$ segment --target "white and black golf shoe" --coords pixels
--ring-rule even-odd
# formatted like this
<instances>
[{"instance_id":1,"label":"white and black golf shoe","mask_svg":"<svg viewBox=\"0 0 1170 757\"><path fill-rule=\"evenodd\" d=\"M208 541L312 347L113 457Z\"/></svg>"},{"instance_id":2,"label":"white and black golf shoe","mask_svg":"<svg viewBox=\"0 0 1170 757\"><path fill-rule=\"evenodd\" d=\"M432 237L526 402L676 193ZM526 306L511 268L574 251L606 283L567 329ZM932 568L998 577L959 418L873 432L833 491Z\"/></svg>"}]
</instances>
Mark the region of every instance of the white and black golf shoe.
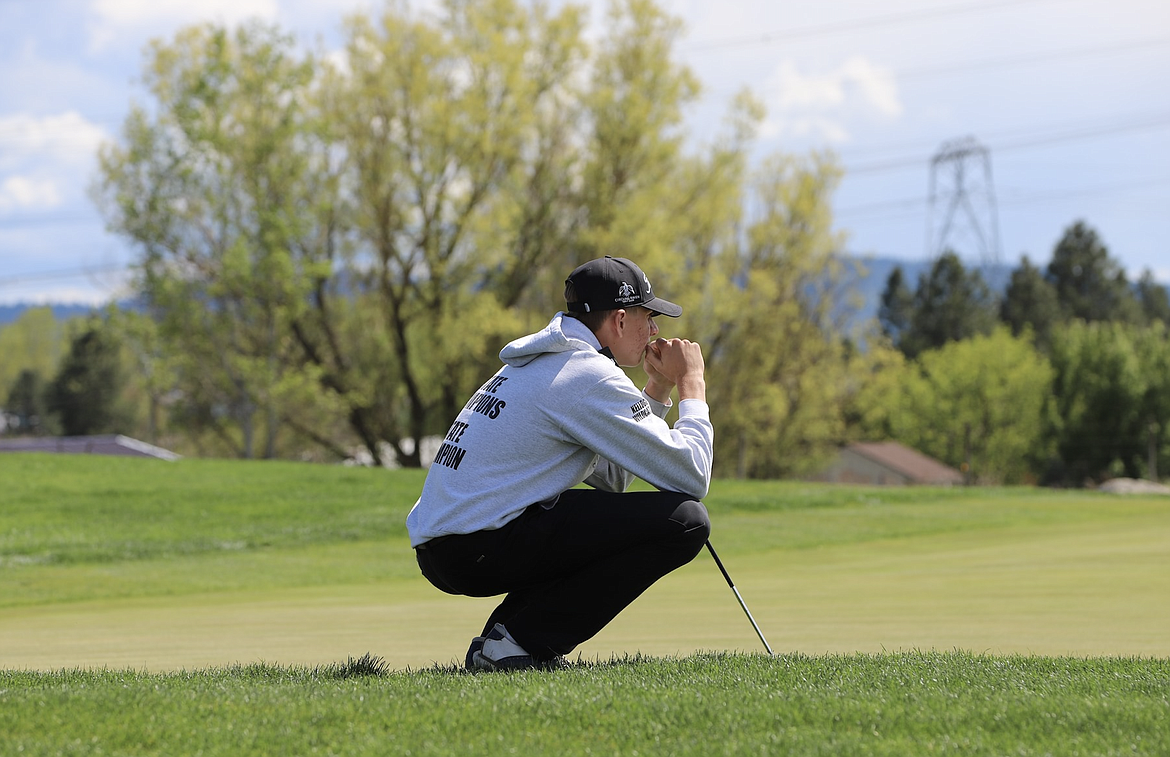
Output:
<instances>
[{"instance_id":1,"label":"white and black golf shoe","mask_svg":"<svg viewBox=\"0 0 1170 757\"><path fill-rule=\"evenodd\" d=\"M546 670L566 668L569 664L563 656L557 656L549 660L539 660L535 658L512 638L502 624L497 623L483 640L481 648L468 650L472 669L493 672L537 669Z\"/></svg>"}]
</instances>

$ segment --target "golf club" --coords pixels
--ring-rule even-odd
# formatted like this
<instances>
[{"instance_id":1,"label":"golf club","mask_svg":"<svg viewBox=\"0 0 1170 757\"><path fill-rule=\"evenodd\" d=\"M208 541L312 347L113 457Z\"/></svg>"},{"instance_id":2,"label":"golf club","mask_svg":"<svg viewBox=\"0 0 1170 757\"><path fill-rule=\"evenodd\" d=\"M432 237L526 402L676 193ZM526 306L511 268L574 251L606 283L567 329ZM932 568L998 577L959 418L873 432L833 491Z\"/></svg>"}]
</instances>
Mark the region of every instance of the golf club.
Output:
<instances>
[{"instance_id":1,"label":"golf club","mask_svg":"<svg viewBox=\"0 0 1170 757\"><path fill-rule=\"evenodd\" d=\"M774 656L774 653L761 631L759 626L754 619L719 557L715 551L709 539L705 545L712 556L738 601L764 646L770 656Z\"/></svg>"}]
</instances>

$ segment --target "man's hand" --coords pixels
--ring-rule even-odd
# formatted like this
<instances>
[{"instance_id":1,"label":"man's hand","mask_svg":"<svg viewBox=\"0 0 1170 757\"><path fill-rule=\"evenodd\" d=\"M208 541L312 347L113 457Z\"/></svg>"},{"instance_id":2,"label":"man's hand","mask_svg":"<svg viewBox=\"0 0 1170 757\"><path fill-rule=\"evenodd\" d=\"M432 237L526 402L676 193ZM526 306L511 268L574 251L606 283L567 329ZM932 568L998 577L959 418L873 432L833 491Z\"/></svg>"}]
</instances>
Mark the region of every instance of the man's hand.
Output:
<instances>
[{"instance_id":1,"label":"man's hand","mask_svg":"<svg viewBox=\"0 0 1170 757\"><path fill-rule=\"evenodd\" d=\"M660 349L658 342L666 340L659 339L647 346L642 366L648 377L648 382L645 388L646 395L664 404L670 404L670 394L676 384L667 378L652 364L651 355L660 359Z\"/></svg>"},{"instance_id":2,"label":"man's hand","mask_svg":"<svg viewBox=\"0 0 1170 757\"><path fill-rule=\"evenodd\" d=\"M647 387L647 393L658 400L661 395L654 393L665 386L667 396L672 385L678 387L680 400L687 399L696 399L705 400L705 365L700 345L685 339L664 339L660 338L648 345L644 362L644 366L650 381Z\"/></svg>"}]
</instances>

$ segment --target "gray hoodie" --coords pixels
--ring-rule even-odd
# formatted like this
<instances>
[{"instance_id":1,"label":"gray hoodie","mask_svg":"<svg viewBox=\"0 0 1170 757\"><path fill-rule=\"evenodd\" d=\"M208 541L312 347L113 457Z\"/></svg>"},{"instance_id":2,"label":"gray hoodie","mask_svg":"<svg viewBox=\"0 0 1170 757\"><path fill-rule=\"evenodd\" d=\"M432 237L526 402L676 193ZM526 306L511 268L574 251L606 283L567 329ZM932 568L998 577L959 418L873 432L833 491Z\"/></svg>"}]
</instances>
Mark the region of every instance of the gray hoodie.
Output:
<instances>
[{"instance_id":1,"label":"gray hoodie","mask_svg":"<svg viewBox=\"0 0 1170 757\"><path fill-rule=\"evenodd\" d=\"M552 507L560 493L583 482L597 489L623 492L637 476L658 488L704 498L709 488L713 455L713 431L706 402L692 399L679 402L679 417L672 430L663 419L670 407L640 392L613 360L600 352L600 344L586 325L558 313L542 331L510 342L499 354L504 366L475 393L453 423L431 465L422 493L406 520L412 546L440 536L500 528L536 502Z\"/></svg>"}]
</instances>

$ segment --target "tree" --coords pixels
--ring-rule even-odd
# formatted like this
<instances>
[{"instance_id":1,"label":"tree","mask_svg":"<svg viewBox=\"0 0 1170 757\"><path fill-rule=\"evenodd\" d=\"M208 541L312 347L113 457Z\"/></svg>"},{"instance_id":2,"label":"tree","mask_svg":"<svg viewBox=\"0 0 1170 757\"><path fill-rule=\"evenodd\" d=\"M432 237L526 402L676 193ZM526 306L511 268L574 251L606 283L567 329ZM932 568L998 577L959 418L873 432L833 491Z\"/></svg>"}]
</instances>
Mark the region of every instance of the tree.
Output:
<instances>
[{"instance_id":1,"label":"tree","mask_svg":"<svg viewBox=\"0 0 1170 757\"><path fill-rule=\"evenodd\" d=\"M291 40L272 28L252 24L233 32L207 24L182 30L171 45L154 42L144 81L157 102L153 114L136 107L125 122L125 144L106 147L100 156L101 182L95 190L113 227L137 243L141 249L138 288L173 361L168 367L180 394L175 413L186 419L195 435L205 430L215 435L231 455L273 457L282 423L303 407L289 398L308 399L303 388L313 377L297 370L286 330L308 300L312 261L298 254L299 249L333 243L316 205L322 184L328 180L328 160L306 106L306 90L313 78L312 61L294 58Z\"/></svg>"},{"instance_id":2,"label":"tree","mask_svg":"<svg viewBox=\"0 0 1170 757\"><path fill-rule=\"evenodd\" d=\"M912 370L895 399L888 421L892 437L967 472L976 481L992 483L1017 483L1027 480L1032 470L1046 459L1044 432L1049 414L1049 391L1053 373L1047 359L1036 351L1029 339L1012 336L1002 325L990 334L975 336L920 353L917 370Z\"/></svg>"},{"instance_id":3,"label":"tree","mask_svg":"<svg viewBox=\"0 0 1170 757\"><path fill-rule=\"evenodd\" d=\"M582 96L583 114L589 124L588 145L582 164L583 176L581 199L583 226L576 238L576 263L606 254L636 258L649 270L669 268L674 256L672 245L681 187L675 187L684 139L683 107L697 99L700 85L690 70L671 61L672 48L682 31L681 23L648 0L620 0L611 4L607 16L607 35L599 43L588 91Z\"/></svg>"},{"instance_id":4,"label":"tree","mask_svg":"<svg viewBox=\"0 0 1170 757\"><path fill-rule=\"evenodd\" d=\"M324 251L348 271L350 292L322 283L316 287L311 309L293 327L299 344L326 384L346 400L356 433L377 460L386 442L402 464L420 465L418 439L447 425L468 391L492 370L500 344L523 321L511 310L557 255L564 253L572 200L566 194L574 153L570 130L580 107L569 78L583 60L580 10L568 7L555 17L502 0L491 3L449 3L441 25L416 21L391 6L377 23L359 15L350 21L346 72L333 72L322 89L323 108L351 190L339 198L352 245ZM347 312L362 325L358 329L341 325L335 315Z\"/></svg>"},{"instance_id":5,"label":"tree","mask_svg":"<svg viewBox=\"0 0 1170 757\"><path fill-rule=\"evenodd\" d=\"M65 331L65 323L56 319L50 307L34 307L26 309L15 321L0 328L0 387L11 387L23 371L30 370L44 377L53 375L67 347L68 341Z\"/></svg>"},{"instance_id":6,"label":"tree","mask_svg":"<svg viewBox=\"0 0 1170 757\"><path fill-rule=\"evenodd\" d=\"M122 345L123 370L127 378L127 399L135 411L135 437L168 448L181 446L183 434L169 434L169 407L176 403L177 367L185 364L186 359L170 353L171 343L163 336L159 322L136 308L126 308L110 305L103 314L104 324ZM188 411L184 398L179 403L180 413Z\"/></svg>"},{"instance_id":7,"label":"tree","mask_svg":"<svg viewBox=\"0 0 1170 757\"><path fill-rule=\"evenodd\" d=\"M46 389L46 403L49 411L57 416L64 434L72 436L125 432L128 422L127 409L121 405L120 398L125 381L120 362L120 346L114 336L97 321L90 321L72 340L60 368Z\"/></svg>"},{"instance_id":8,"label":"tree","mask_svg":"<svg viewBox=\"0 0 1170 757\"><path fill-rule=\"evenodd\" d=\"M955 253L947 251L936 260L928 273L921 275L912 302L908 327L899 335L896 345L911 359L927 349L936 349L950 342L990 333L995 323L995 305L990 291L977 270L967 271Z\"/></svg>"},{"instance_id":9,"label":"tree","mask_svg":"<svg viewBox=\"0 0 1170 757\"><path fill-rule=\"evenodd\" d=\"M846 437L850 440L873 441L893 438L893 419L900 415L903 394L909 381L913 380L912 373L917 370L916 366L886 340L874 338L864 351L855 351L849 355L849 375L851 384L845 411L847 430Z\"/></svg>"},{"instance_id":10,"label":"tree","mask_svg":"<svg viewBox=\"0 0 1170 757\"><path fill-rule=\"evenodd\" d=\"M1024 256L1019 267L1013 270L1000 307L1000 319L1009 326L1014 336L1020 336L1027 330L1031 332L1038 348L1045 352L1050 346L1052 329L1061 321L1061 312L1055 289L1044 277L1043 273Z\"/></svg>"},{"instance_id":11,"label":"tree","mask_svg":"<svg viewBox=\"0 0 1170 757\"><path fill-rule=\"evenodd\" d=\"M50 421L45 396L46 391L45 382L39 372L31 369L26 369L21 371L9 390L4 409L17 417L17 433L29 433L36 434L45 433Z\"/></svg>"},{"instance_id":12,"label":"tree","mask_svg":"<svg viewBox=\"0 0 1170 757\"><path fill-rule=\"evenodd\" d=\"M1145 324L1151 324L1158 321L1170 327L1170 294L1165 286L1155 281L1151 272L1147 268L1143 272L1136 285L1136 295L1141 307Z\"/></svg>"},{"instance_id":13,"label":"tree","mask_svg":"<svg viewBox=\"0 0 1170 757\"><path fill-rule=\"evenodd\" d=\"M1165 377L1167 341L1165 328L1151 329L1146 339L1143 330L1125 323L1072 321L1055 333L1051 358L1055 371L1053 393L1056 405L1054 432L1057 439L1058 463L1049 475L1053 480L1074 485L1120 476L1140 477L1147 464L1149 428L1151 423L1166 425Z\"/></svg>"},{"instance_id":14,"label":"tree","mask_svg":"<svg viewBox=\"0 0 1170 757\"><path fill-rule=\"evenodd\" d=\"M878 317L882 332L896 345L910 326L913 314L914 296L905 280L905 275L901 266L895 266L888 276L886 284L881 296Z\"/></svg>"},{"instance_id":15,"label":"tree","mask_svg":"<svg viewBox=\"0 0 1170 757\"><path fill-rule=\"evenodd\" d=\"M677 255L712 207L725 205L734 155L695 160L683 153L682 107L698 95L691 73L670 59L680 26L648 0L614 2L607 32L589 53L582 8L449 0L437 22L414 16L393 3L378 18L352 17L342 66L296 54L290 40L266 27L189 29L153 48L147 80L155 101L154 116L137 109L127 121L124 144L103 153L101 190L111 224L142 249L141 283L182 393L187 421L219 436L237 455L251 455L255 437L264 439L264 455L278 448L277 430L288 428L341 456L354 438L377 460L419 466L420 439L445 428L468 392L495 368L500 343L557 308L564 275L585 257L637 250L636 256L656 282L691 275ZM339 434L330 417L344 416L350 433Z\"/></svg>"},{"instance_id":16,"label":"tree","mask_svg":"<svg viewBox=\"0 0 1170 757\"><path fill-rule=\"evenodd\" d=\"M1139 309L1120 264L1110 257L1108 250L1095 231L1082 221L1078 221L1067 229L1055 247L1052 259L1047 268L1046 278L1054 287L1066 319L1080 319L1086 321L1118 321L1135 324L1139 318Z\"/></svg>"},{"instance_id":17,"label":"tree","mask_svg":"<svg viewBox=\"0 0 1170 757\"><path fill-rule=\"evenodd\" d=\"M1156 481L1170 469L1170 322L1157 320L1148 326L1131 330L1135 350L1146 387L1139 412L1139 422L1145 432L1144 438L1146 454L1141 469L1145 477Z\"/></svg>"},{"instance_id":18,"label":"tree","mask_svg":"<svg viewBox=\"0 0 1170 757\"><path fill-rule=\"evenodd\" d=\"M719 430L716 436L716 465L720 475L775 477L807 473L827 457L845 435L845 407L850 386L847 375L847 345L831 319L835 298L829 296L841 264L834 255L842 240L832 229L830 198L841 174L832 158L815 155L805 159L776 155L764 162L751 181L752 206L760 211L747 219L744 233L712 256L711 265L720 271L708 277L696 330L708 359L708 393Z\"/></svg>"}]
</instances>

